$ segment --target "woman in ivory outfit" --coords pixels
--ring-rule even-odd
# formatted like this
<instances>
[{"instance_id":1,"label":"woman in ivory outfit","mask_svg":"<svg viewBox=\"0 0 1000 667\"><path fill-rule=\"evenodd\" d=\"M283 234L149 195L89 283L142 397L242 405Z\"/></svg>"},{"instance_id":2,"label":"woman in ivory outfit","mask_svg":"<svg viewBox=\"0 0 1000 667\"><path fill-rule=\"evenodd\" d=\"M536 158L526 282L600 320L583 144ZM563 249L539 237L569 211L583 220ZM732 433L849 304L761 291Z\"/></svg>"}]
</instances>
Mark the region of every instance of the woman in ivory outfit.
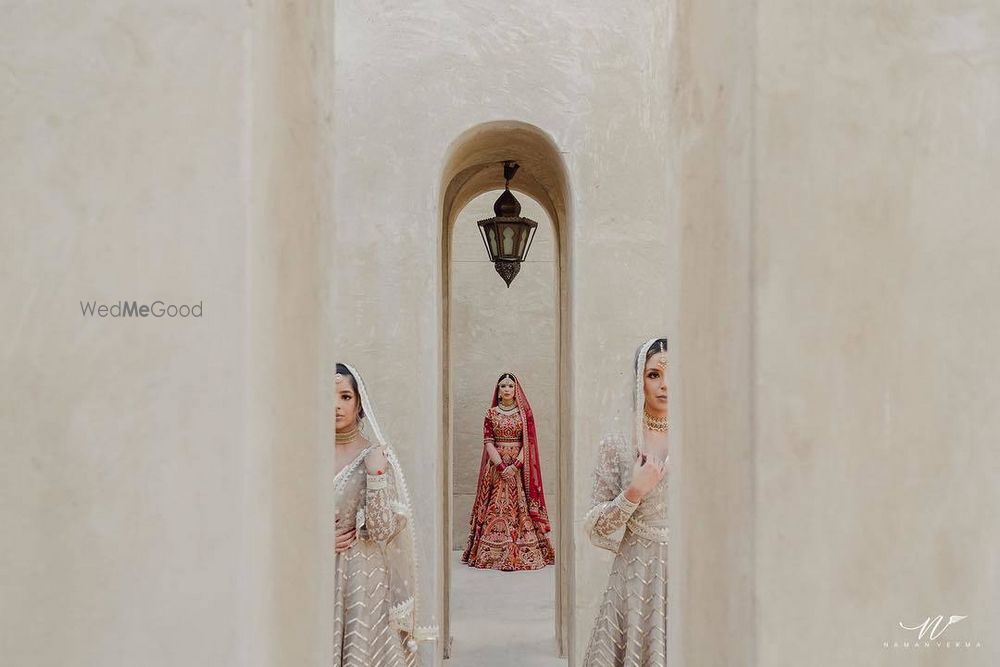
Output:
<instances>
[{"instance_id":1,"label":"woman in ivory outfit","mask_svg":"<svg viewBox=\"0 0 1000 667\"><path fill-rule=\"evenodd\" d=\"M669 460L667 394L667 339L648 340L638 350L635 361L634 416L632 434L609 434L601 442L593 489L593 506L586 518L585 527L593 544L616 552L606 589L583 661L586 667L649 667L666 665L667 609L667 473Z\"/></svg>"},{"instance_id":2,"label":"woman in ivory outfit","mask_svg":"<svg viewBox=\"0 0 1000 667\"><path fill-rule=\"evenodd\" d=\"M338 667L414 667L417 663L417 640L433 639L433 628L417 627L417 587L412 508L403 474L394 451L385 441L376 419L362 378L352 366L337 363L335 429L336 434L334 491L337 510L335 556L334 665Z\"/></svg>"}]
</instances>

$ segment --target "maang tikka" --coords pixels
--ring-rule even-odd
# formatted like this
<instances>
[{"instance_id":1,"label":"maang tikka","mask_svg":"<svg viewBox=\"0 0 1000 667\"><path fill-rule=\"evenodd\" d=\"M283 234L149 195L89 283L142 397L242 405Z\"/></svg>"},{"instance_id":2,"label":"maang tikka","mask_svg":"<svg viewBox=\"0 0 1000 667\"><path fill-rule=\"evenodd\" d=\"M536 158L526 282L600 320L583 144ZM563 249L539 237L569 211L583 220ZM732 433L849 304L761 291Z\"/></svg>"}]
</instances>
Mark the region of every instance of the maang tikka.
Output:
<instances>
[{"instance_id":1,"label":"maang tikka","mask_svg":"<svg viewBox=\"0 0 1000 667\"><path fill-rule=\"evenodd\" d=\"M666 357L665 357L659 361L658 364L663 371L667 371L666 370L668 366L668 361ZM659 353L666 353L666 349L664 348L664 344L662 340L658 343L660 348Z\"/></svg>"}]
</instances>

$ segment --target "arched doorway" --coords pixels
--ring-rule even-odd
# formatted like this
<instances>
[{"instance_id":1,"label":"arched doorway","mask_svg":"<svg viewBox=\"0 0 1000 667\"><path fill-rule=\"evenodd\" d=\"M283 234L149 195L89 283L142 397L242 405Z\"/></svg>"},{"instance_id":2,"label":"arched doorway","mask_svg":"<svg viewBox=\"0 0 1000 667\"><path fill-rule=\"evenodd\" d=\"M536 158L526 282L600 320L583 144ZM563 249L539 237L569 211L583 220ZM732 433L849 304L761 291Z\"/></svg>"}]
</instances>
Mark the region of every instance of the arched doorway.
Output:
<instances>
[{"instance_id":1,"label":"arched doorway","mask_svg":"<svg viewBox=\"0 0 1000 667\"><path fill-rule=\"evenodd\" d=\"M502 189L503 178L500 166L504 160L515 160L522 166L510 189L528 196L542 208L552 225L554 248L554 347L552 351L555 369L554 414L558 416L553 427L556 442L554 489L546 488L547 494L557 500L550 507L559 518L551 537L556 548L554 633L559 655L566 655L571 638L573 600L570 585L573 569L572 511L571 402L572 391L571 356L572 342L568 315L571 310L570 275L568 186L565 167L556 145L549 136L534 126L514 121L499 121L476 126L462 134L450 147L441 182L442 311L443 409L442 419L444 480L442 545L445 556L442 563L442 634L446 655L450 653L451 621L450 591L452 579L450 554L454 545L453 527L455 511L453 497L455 378L451 368L453 311L451 267L453 228L460 214L473 199L485 193Z\"/></svg>"}]
</instances>

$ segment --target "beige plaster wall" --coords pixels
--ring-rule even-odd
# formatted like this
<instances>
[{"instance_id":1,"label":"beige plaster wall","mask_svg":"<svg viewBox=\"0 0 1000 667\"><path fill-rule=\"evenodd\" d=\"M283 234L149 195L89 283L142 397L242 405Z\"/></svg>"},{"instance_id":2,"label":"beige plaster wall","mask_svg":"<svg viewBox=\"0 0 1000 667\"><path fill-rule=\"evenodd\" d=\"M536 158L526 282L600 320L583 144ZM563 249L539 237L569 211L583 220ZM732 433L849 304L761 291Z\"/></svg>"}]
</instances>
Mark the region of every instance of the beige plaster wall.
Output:
<instances>
[{"instance_id":1,"label":"beige plaster wall","mask_svg":"<svg viewBox=\"0 0 1000 667\"><path fill-rule=\"evenodd\" d=\"M1000 5L983 1L912 3L805 3L764 0L759 1L755 265L757 525L756 581L760 665L894 666L989 665L1000 663L997 557L1000 496L996 434L1000 428L997 332L1000 326L996 174L1000 173ZM915 625L939 614L968 616L939 638L983 641L983 649L884 649L882 641L916 638L897 624Z\"/></svg>"},{"instance_id":2,"label":"beige plaster wall","mask_svg":"<svg viewBox=\"0 0 1000 667\"><path fill-rule=\"evenodd\" d=\"M558 326L556 242L553 227L541 206L525 195L517 195L522 205L522 215L539 223L528 257L509 289L490 264L476 221L493 216L492 205L501 191L490 192L473 199L459 214L452 233L451 256L452 321L451 367L453 387L453 488L452 545L455 550L464 550L469 532L469 517L475 496L482 453L483 418L497 377L508 369L518 376L534 412L544 488L554 536L558 534L557 466Z\"/></svg>"},{"instance_id":3,"label":"beige plaster wall","mask_svg":"<svg viewBox=\"0 0 1000 667\"><path fill-rule=\"evenodd\" d=\"M0 361L0 662L11 665L161 666L306 664L304 658L329 661L331 583L326 578L332 509L322 502L329 414L320 379L330 339L318 273L323 199L318 184L323 170L310 151L331 152L322 130L322 68L312 57L329 51L328 16L318 2L307 11L271 3L123 2L5 4L0 25L0 155L0 338L5 349ZM202 318L84 318L79 301L202 303Z\"/></svg>"},{"instance_id":4,"label":"beige plaster wall","mask_svg":"<svg viewBox=\"0 0 1000 667\"><path fill-rule=\"evenodd\" d=\"M681 236L673 248L680 261L680 311L677 322L678 337L672 343L672 462L668 664L722 667L759 664L755 659L754 571L753 418L752 294L751 251L753 220L753 175L754 5L740 0L703 2L680 2L672 60L676 89L666 121L672 135L674 208Z\"/></svg>"},{"instance_id":5,"label":"beige plaster wall","mask_svg":"<svg viewBox=\"0 0 1000 667\"><path fill-rule=\"evenodd\" d=\"M555 4L526 0L503 6L477 1L440 11L434 3L325 3L91 3L85 8L45 2L10 7L0 28L2 114L0 184L2 356L0 503L0 653L17 665L298 664L329 661L329 479L328 426L330 350L362 367L417 496L425 620L441 621L445 532L442 415L442 171L451 141L479 122L517 118L548 132L564 160L568 192L560 251L567 282L561 305L568 325L566 492L576 540L561 558L569 586L571 656L584 646L611 559L580 536L597 441L623 417L632 351L643 337L665 333L674 341L674 469L671 562L671 660L690 665L982 665L1000 658L987 633L998 625L996 404L997 252L995 177L998 170L998 9L983 0L943 3L680 2L674 5ZM203 301L205 317L189 321L83 319L80 299ZM984 649L945 653L884 650L882 641L907 637L897 626L939 614L968 615L947 637L985 641Z\"/></svg>"},{"instance_id":6,"label":"beige plaster wall","mask_svg":"<svg viewBox=\"0 0 1000 667\"><path fill-rule=\"evenodd\" d=\"M245 370L242 344L246 171L242 124L247 121L243 85L248 14L220 5L153 3L142 9L112 1L93 5L54 3L8 6L2 23L3 97L1 202L3 231L3 365L0 404L3 439L2 493L3 661L23 665L238 664L241 628L240 545L246 517L242 511L242 449ZM126 320L82 317L79 300L150 302L204 303L203 318Z\"/></svg>"},{"instance_id":7,"label":"beige plaster wall","mask_svg":"<svg viewBox=\"0 0 1000 667\"><path fill-rule=\"evenodd\" d=\"M248 381L245 419L247 424L244 461L244 583L252 612L243 627L250 644L263 643L264 647L248 649L240 664L265 665L332 664L333 540L333 375L335 359L332 294L337 278L332 256L334 233L331 185L334 150L332 128L332 1L254 3L249 69L244 84L252 112L248 142L252 181L246 195L250 207L248 244L244 249L247 275L244 287L250 295L244 330Z\"/></svg>"},{"instance_id":8,"label":"beige plaster wall","mask_svg":"<svg viewBox=\"0 0 1000 667\"><path fill-rule=\"evenodd\" d=\"M422 578L424 590L442 591L444 536L441 463L443 420L439 413L442 391L441 214L439 207L447 184L439 180L450 143L470 127L487 121L513 119L534 125L551 136L565 161L571 197L563 247L570 264L570 364L568 369L572 439L571 470L580 472L566 487L576 535L591 495L589 477L608 412L628 400L627 375L635 345L652 333L672 331L677 304L676 259L671 255L668 170L669 134L664 123L670 96L668 45L674 32L669 5L525 2L504 5L475 1L443 10L433 3L338 4L336 18L335 135L346 138L336 157L335 194L339 291L337 346L371 375L378 400L387 407L386 427L397 440L416 496L424 501L417 510L422 534L443 536L435 543L421 541L423 562L442 564ZM569 552L567 574L573 591L571 648L576 655L586 641L611 560L580 538ZM429 601L438 620L443 598Z\"/></svg>"}]
</instances>

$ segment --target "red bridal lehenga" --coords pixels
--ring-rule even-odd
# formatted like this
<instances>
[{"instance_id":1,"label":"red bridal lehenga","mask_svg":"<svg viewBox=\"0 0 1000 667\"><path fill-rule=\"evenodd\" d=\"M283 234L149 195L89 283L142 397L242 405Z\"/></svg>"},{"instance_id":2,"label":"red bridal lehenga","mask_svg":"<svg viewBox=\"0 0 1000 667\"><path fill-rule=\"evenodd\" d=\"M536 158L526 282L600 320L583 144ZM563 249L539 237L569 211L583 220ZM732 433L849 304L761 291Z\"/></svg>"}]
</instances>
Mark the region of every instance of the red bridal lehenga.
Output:
<instances>
[{"instance_id":1,"label":"red bridal lehenga","mask_svg":"<svg viewBox=\"0 0 1000 667\"><path fill-rule=\"evenodd\" d=\"M470 518L470 534L461 560L473 567L510 571L540 569L555 562L554 550L547 536L550 528L544 497L533 414L518 380L515 377L515 407L509 411L499 406L496 392L484 420L484 450L478 481L477 492ZM516 473L505 478L491 462L485 448L486 442L493 442L505 466L516 466Z\"/></svg>"}]
</instances>

